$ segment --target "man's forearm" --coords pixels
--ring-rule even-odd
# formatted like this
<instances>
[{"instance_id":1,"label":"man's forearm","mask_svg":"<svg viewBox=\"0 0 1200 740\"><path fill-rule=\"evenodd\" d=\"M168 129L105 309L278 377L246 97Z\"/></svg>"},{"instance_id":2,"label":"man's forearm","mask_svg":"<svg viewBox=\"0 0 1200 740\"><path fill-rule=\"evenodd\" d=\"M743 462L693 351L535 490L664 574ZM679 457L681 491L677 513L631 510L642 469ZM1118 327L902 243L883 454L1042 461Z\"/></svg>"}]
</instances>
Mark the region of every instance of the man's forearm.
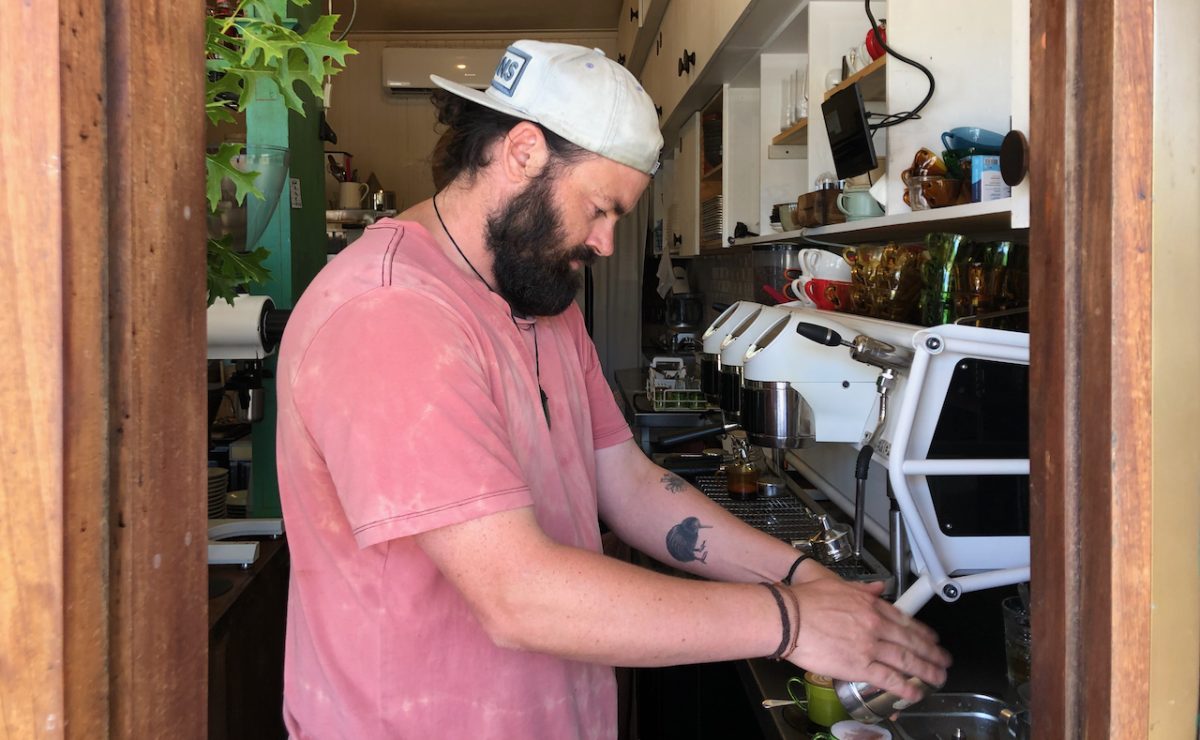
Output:
<instances>
[{"instance_id":1,"label":"man's forearm","mask_svg":"<svg viewBox=\"0 0 1200 740\"><path fill-rule=\"evenodd\" d=\"M691 573L715 580L742 582L774 582L782 579L800 554L787 544L744 523L678 476L648 462L647 466L625 481L630 488L621 495L611 495L601 498L601 514L605 521L624 541L661 562ZM796 572L794 581L802 582L831 573L815 562L806 561Z\"/></svg>"}]
</instances>

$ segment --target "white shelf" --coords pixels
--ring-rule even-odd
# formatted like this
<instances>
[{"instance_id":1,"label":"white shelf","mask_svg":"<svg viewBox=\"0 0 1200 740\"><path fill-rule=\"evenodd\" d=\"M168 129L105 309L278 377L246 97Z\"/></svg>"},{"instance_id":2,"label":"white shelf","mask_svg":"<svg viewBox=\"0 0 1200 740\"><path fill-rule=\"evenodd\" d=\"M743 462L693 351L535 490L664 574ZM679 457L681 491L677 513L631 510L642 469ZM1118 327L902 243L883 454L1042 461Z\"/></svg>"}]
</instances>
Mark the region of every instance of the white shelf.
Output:
<instances>
[{"instance_id":1,"label":"white shelf","mask_svg":"<svg viewBox=\"0 0 1200 740\"><path fill-rule=\"evenodd\" d=\"M734 246L784 242L801 242L808 238L847 244L877 240L919 238L930 232L946 231L968 234L1003 234L1021 230L1012 226L1012 198L981 203L973 203L928 210L903 213L787 232L775 232L755 237L736 240Z\"/></svg>"}]
</instances>

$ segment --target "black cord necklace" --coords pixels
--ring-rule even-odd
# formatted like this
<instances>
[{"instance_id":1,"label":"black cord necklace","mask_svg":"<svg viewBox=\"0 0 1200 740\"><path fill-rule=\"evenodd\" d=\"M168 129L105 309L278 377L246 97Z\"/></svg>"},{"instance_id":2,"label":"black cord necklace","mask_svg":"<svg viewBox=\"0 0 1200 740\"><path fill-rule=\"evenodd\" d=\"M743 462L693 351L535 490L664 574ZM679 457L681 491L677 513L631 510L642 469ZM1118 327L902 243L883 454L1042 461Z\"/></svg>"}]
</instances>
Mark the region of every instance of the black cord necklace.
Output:
<instances>
[{"instance_id":1,"label":"black cord necklace","mask_svg":"<svg viewBox=\"0 0 1200 740\"><path fill-rule=\"evenodd\" d=\"M437 218L444 232L457 252L470 269L489 291L498 295L498 293L474 266L459 246L446 225L438 207L435 195L431 200ZM547 395L540 384L540 358L536 322L531 322L535 353L535 374L543 411L548 427L550 427L550 415ZM509 314L515 328L521 330L510 307Z\"/></svg>"}]
</instances>

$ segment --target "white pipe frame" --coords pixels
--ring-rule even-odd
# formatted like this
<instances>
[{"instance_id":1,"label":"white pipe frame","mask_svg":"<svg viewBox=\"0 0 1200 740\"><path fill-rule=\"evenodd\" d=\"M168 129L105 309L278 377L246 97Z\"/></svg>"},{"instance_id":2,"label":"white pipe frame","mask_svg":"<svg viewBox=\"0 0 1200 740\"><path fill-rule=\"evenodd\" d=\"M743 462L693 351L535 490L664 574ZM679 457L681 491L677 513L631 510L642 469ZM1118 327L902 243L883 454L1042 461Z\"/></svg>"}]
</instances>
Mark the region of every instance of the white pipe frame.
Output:
<instances>
[{"instance_id":1,"label":"white pipe frame","mask_svg":"<svg viewBox=\"0 0 1200 740\"><path fill-rule=\"evenodd\" d=\"M996 344L963 338L961 334L970 333L971 327L942 326L918 332L913 336L914 355L892 437L888 463L889 479L908 532L910 544L917 552L922 569L917 579L896 601L896 606L907 613L914 614L936 594L951 603L964 593L1028 581L1030 570L1028 560L1023 566L1002 568L951 577L939 556L930 529L937 529L936 517L932 522L926 521L911 489L914 483L931 475L1000 475L1029 474L1029 459L927 459L910 457L912 434L920 400L923 396L933 357L945 353L949 356L968 357L1028 365L1027 334L1025 346Z\"/></svg>"}]
</instances>

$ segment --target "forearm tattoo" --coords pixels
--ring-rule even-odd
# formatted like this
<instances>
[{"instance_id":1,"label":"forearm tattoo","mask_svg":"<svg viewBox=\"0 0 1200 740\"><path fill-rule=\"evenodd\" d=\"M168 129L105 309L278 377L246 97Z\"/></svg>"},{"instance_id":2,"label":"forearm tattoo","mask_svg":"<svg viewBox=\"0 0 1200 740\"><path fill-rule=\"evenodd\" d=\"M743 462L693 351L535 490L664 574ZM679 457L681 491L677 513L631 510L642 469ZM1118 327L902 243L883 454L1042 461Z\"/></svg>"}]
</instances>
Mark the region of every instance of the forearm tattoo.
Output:
<instances>
[{"instance_id":1,"label":"forearm tattoo","mask_svg":"<svg viewBox=\"0 0 1200 740\"><path fill-rule=\"evenodd\" d=\"M700 528L712 528L712 525L703 525L697 517L688 517L670 529L666 536L666 547L671 556L680 562L698 561L705 564L708 553L706 547L706 541L699 541Z\"/></svg>"},{"instance_id":2,"label":"forearm tattoo","mask_svg":"<svg viewBox=\"0 0 1200 740\"><path fill-rule=\"evenodd\" d=\"M673 493L677 493L683 490L687 483L678 475L667 471L662 477L661 481L667 491Z\"/></svg>"}]
</instances>

